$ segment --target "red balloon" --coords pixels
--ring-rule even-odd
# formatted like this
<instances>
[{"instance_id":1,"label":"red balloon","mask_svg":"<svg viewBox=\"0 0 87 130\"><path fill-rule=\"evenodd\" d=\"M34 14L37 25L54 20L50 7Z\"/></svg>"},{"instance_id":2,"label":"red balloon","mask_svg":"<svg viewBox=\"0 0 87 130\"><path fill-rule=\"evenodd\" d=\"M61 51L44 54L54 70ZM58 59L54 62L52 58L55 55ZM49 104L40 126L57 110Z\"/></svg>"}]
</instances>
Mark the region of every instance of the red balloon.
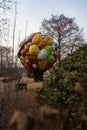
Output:
<instances>
[{"instance_id":1,"label":"red balloon","mask_svg":"<svg viewBox=\"0 0 87 130\"><path fill-rule=\"evenodd\" d=\"M29 70L32 70L33 69L32 65L27 62L23 65Z\"/></svg>"},{"instance_id":2,"label":"red balloon","mask_svg":"<svg viewBox=\"0 0 87 130\"><path fill-rule=\"evenodd\" d=\"M26 55L27 50L26 49L22 49L21 51L21 55L24 56Z\"/></svg>"},{"instance_id":3,"label":"red balloon","mask_svg":"<svg viewBox=\"0 0 87 130\"><path fill-rule=\"evenodd\" d=\"M56 53L53 53L54 58L57 59L58 57L58 53L54 52Z\"/></svg>"},{"instance_id":4,"label":"red balloon","mask_svg":"<svg viewBox=\"0 0 87 130\"><path fill-rule=\"evenodd\" d=\"M48 69L52 67L54 65L52 64L47 64L46 69Z\"/></svg>"}]
</instances>

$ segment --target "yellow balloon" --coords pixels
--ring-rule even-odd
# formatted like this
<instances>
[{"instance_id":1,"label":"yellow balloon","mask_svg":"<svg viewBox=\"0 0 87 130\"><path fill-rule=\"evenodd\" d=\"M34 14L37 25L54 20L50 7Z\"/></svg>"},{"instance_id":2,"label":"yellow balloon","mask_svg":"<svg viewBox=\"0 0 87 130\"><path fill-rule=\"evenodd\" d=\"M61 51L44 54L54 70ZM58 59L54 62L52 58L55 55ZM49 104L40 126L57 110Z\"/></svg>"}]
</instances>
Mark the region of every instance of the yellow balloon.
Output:
<instances>
[{"instance_id":1,"label":"yellow balloon","mask_svg":"<svg viewBox=\"0 0 87 130\"><path fill-rule=\"evenodd\" d=\"M20 60L23 64L25 62L25 58L22 56L20 56Z\"/></svg>"},{"instance_id":2,"label":"yellow balloon","mask_svg":"<svg viewBox=\"0 0 87 130\"><path fill-rule=\"evenodd\" d=\"M39 47L36 45L31 45L29 49L30 56L31 55L38 55L38 54L40 51Z\"/></svg>"},{"instance_id":3,"label":"yellow balloon","mask_svg":"<svg viewBox=\"0 0 87 130\"><path fill-rule=\"evenodd\" d=\"M40 33L36 33L33 37L32 40L32 44L38 44L42 39L42 35Z\"/></svg>"},{"instance_id":4,"label":"yellow balloon","mask_svg":"<svg viewBox=\"0 0 87 130\"><path fill-rule=\"evenodd\" d=\"M41 60L38 61L38 66L40 70L44 70L45 69L47 64L47 60L45 59Z\"/></svg>"},{"instance_id":5,"label":"yellow balloon","mask_svg":"<svg viewBox=\"0 0 87 130\"><path fill-rule=\"evenodd\" d=\"M53 43L54 42L52 37L49 37L49 39L47 43L47 45L52 45Z\"/></svg>"}]
</instances>

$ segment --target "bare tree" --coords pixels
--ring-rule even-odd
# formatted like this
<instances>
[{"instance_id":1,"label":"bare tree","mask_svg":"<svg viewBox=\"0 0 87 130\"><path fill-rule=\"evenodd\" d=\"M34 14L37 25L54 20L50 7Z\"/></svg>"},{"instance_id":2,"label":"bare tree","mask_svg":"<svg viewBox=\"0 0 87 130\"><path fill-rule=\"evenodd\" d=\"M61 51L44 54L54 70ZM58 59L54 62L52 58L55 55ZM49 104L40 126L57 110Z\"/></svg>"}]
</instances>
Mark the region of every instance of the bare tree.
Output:
<instances>
[{"instance_id":1,"label":"bare tree","mask_svg":"<svg viewBox=\"0 0 87 130\"><path fill-rule=\"evenodd\" d=\"M62 13L60 16L55 15L51 15L51 18L48 20L44 19L42 22L41 30L42 32L44 31L48 34L53 36L54 38L54 40L57 44L57 50L59 54L59 62L61 59L61 55L62 57L67 55L69 53L73 52L75 50L84 43L84 39L82 34L83 30L84 29L80 29L78 25L76 23L74 18L65 17Z\"/></svg>"},{"instance_id":2,"label":"bare tree","mask_svg":"<svg viewBox=\"0 0 87 130\"><path fill-rule=\"evenodd\" d=\"M8 48L4 46L0 46L0 68L1 68L5 67L4 68L12 66L11 65L11 48Z\"/></svg>"}]
</instances>

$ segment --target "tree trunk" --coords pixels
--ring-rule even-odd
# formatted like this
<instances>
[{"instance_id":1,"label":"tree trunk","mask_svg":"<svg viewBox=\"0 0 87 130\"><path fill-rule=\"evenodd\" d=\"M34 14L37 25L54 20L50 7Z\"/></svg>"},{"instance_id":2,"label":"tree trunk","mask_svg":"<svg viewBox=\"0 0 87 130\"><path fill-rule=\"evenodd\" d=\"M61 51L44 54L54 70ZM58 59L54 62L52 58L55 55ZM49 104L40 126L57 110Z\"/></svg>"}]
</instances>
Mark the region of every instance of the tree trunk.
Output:
<instances>
[{"instance_id":1,"label":"tree trunk","mask_svg":"<svg viewBox=\"0 0 87 130\"><path fill-rule=\"evenodd\" d=\"M44 70L34 69L34 81L36 82L43 81L43 76Z\"/></svg>"},{"instance_id":2,"label":"tree trunk","mask_svg":"<svg viewBox=\"0 0 87 130\"><path fill-rule=\"evenodd\" d=\"M61 60L61 52L60 41L61 41L60 37L61 37L59 32L58 44L59 46L59 53L58 51L59 55L59 64Z\"/></svg>"}]
</instances>

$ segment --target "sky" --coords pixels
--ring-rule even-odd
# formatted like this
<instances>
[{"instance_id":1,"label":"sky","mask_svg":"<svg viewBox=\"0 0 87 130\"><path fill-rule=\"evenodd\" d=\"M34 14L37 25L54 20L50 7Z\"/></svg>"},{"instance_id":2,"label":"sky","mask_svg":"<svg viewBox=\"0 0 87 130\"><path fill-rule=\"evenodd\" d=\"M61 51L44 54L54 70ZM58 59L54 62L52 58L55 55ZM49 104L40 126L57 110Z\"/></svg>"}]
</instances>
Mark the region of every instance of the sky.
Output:
<instances>
[{"instance_id":1,"label":"sky","mask_svg":"<svg viewBox=\"0 0 87 130\"><path fill-rule=\"evenodd\" d=\"M37 32L41 26L41 23L45 17L45 19L50 19L52 14L55 15L59 15L63 14L68 17L73 18L75 18L75 21L80 28L84 28L84 31L86 39L87 39L87 0L17 0L17 13L16 26L15 45L15 49L17 49L17 48L19 37L21 41L22 40L25 38L25 35L28 35L32 33L33 32ZM20 38L19 35L19 31L20 33ZM26 27L27 25L27 29L26 31Z\"/></svg>"}]
</instances>

